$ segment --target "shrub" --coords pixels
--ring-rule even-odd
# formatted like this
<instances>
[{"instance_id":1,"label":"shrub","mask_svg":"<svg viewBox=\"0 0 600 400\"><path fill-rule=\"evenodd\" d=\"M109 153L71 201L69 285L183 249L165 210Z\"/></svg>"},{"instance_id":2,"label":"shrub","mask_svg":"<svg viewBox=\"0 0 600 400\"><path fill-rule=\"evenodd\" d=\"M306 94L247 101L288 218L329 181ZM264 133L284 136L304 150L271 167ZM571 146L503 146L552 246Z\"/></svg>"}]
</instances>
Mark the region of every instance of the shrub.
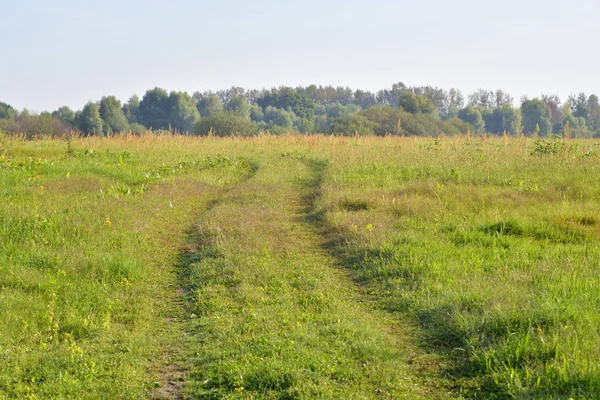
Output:
<instances>
[{"instance_id":1,"label":"shrub","mask_svg":"<svg viewBox=\"0 0 600 400\"><path fill-rule=\"evenodd\" d=\"M371 121L362 115L354 114L349 116L334 119L328 131L333 134L338 134L346 136L359 135L374 135L374 131L377 126L377 124Z\"/></svg>"},{"instance_id":2,"label":"shrub","mask_svg":"<svg viewBox=\"0 0 600 400\"><path fill-rule=\"evenodd\" d=\"M373 130L376 135L383 136L388 134L404 136L454 136L463 133L464 125L458 125L456 121L449 122L438 119L435 115L427 114L413 114L385 106L387 107L374 107L360 112L359 115L364 117L373 124Z\"/></svg>"},{"instance_id":3,"label":"shrub","mask_svg":"<svg viewBox=\"0 0 600 400\"><path fill-rule=\"evenodd\" d=\"M148 131L148 129L144 126L138 123L131 123L130 125L129 123L128 130L129 132L135 134L142 134Z\"/></svg>"},{"instance_id":4,"label":"shrub","mask_svg":"<svg viewBox=\"0 0 600 400\"><path fill-rule=\"evenodd\" d=\"M249 119L229 112L219 113L207 118L203 118L194 125L194 133L201 135L208 135L211 131L214 136L231 136L235 135L244 136L249 136L257 134L257 128L253 122Z\"/></svg>"}]
</instances>

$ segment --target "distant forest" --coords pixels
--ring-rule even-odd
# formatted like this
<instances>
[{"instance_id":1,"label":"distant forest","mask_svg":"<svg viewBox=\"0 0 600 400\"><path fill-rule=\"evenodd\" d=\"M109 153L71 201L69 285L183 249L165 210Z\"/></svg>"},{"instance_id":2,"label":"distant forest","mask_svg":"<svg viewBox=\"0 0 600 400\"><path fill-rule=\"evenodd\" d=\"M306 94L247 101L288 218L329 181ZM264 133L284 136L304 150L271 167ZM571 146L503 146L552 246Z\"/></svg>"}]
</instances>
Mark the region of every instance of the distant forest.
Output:
<instances>
[{"instance_id":1,"label":"distant forest","mask_svg":"<svg viewBox=\"0 0 600 400\"><path fill-rule=\"evenodd\" d=\"M0 102L0 132L25 134L29 137L49 134L59 136L75 131L83 135L103 135L129 132L140 133L148 131L222 136L235 135L247 136L263 132L274 134L293 132L353 135L449 136L465 134L521 135L545 137L553 135L572 137L600 137L600 106L598 96L582 93L571 96L563 102L557 95L543 95L537 98L522 98L519 107L515 107L514 99L502 90L490 91L481 89L465 97L458 89L445 90L430 86L410 87L398 82L389 88L374 92L331 86L283 87L259 90L249 90L239 87L213 92L169 92L160 88L149 89L141 99L135 94L123 105L115 96L104 96L97 102L89 102L80 111L64 106L52 112L31 113L26 109L19 111L7 104Z\"/></svg>"}]
</instances>

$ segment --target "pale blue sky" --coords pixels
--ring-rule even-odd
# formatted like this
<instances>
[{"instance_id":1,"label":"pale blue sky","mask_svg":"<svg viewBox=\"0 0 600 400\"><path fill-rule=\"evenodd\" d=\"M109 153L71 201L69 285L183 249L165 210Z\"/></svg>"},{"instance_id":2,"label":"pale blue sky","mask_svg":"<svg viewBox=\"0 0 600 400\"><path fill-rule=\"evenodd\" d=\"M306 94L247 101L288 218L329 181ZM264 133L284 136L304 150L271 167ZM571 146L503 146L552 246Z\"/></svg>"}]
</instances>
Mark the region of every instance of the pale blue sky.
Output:
<instances>
[{"instance_id":1,"label":"pale blue sky","mask_svg":"<svg viewBox=\"0 0 600 400\"><path fill-rule=\"evenodd\" d=\"M401 81L409 85L428 85L461 89L465 95L479 88L493 89L502 88L517 99L526 94L531 97L546 93L557 93L564 99L568 94L581 91L600 94L600 0L507 0L500 2L423 0L419 1L363 0L306 0L294 2L269 1L109 0L91 2L70 0L0 0L0 100L20 109L53 110L64 104L79 109L87 102L112 93L124 101L133 93L142 96L146 90L158 86L169 90L204 91L239 86L257 88L285 85L330 84L377 90Z\"/></svg>"}]
</instances>

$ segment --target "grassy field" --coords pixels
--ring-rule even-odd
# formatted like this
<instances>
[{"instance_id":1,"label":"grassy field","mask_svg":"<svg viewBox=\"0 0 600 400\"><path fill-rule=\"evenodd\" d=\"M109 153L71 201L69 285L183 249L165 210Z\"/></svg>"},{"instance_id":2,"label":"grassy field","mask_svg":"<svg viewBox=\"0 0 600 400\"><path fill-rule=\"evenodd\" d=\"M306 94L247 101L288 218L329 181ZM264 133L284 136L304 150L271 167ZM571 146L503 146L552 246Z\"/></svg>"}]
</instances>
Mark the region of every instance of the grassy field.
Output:
<instances>
[{"instance_id":1,"label":"grassy field","mask_svg":"<svg viewBox=\"0 0 600 400\"><path fill-rule=\"evenodd\" d=\"M145 135L27 141L0 138L0 398L243 398L247 399L338 398L600 398L600 142L593 141L469 138L422 139L295 136L220 139Z\"/></svg>"}]
</instances>

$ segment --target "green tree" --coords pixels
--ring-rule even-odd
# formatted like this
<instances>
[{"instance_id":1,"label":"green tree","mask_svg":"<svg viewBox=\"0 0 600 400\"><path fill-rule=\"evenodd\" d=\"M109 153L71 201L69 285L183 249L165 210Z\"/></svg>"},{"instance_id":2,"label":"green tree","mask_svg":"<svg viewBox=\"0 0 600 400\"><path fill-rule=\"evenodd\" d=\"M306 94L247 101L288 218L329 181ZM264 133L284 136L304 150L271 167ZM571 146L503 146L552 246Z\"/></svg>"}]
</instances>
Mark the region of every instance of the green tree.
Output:
<instances>
[{"instance_id":1,"label":"green tree","mask_svg":"<svg viewBox=\"0 0 600 400\"><path fill-rule=\"evenodd\" d=\"M139 112L140 104L140 100L138 96L134 94L129 99L123 106L122 109L123 113L130 124L138 123Z\"/></svg>"},{"instance_id":2,"label":"green tree","mask_svg":"<svg viewBox=\"0 0 600 400\"><path fill-rule=\"evenodd\" d=\"M350 104L345 106L338 102L334 103L325 107L325 111L328 119L332 120L338 118L346 117L351 115L360 111L360 107L353 104Z\"/></svg>"},{"instance_id":3,"label":"green tree","mask_svg":"<svg viewBox=\"0 0 600 400\"><path fill-rule=\"evenodd\" d=\"M585 93L580 93L577 95L571 95L568 100L571 107L572 112L575 117L581 117L587 120L589 117L591 110L588 102L588 98Z\"/></svg>"},{"instance_id":4,"label":"green tree","mask_svg":"<svg viewBox=\"0 0 600 400\"><path fill-rule=\"evenodd\" d=\"M269 106L265 109L264 114L264 120L270 127L274 126L278 126L286 129L292 131L294 121L297 117L292 113L294 112L284 110Z\"/></svg>"},{"instance_id":5,"label":"green tree","mask_svg":"<svg viewBox=\"0 0 600 400\"><path fill-rule=\"evenodd\" d=\"M595 132L600 130L600 107L599 100L598 96L594 95L590 95L588 99L588 105L590 112L587 121L587 125L589 129Z\"/></svg>"},{"instance_id":6,"label":"green tree","mask_svg":"<svg viewBox=\"0 0 600 400\"><path fill-rule=\"evenodd\" d=\"M83 134L88 135L101 135L103 132L103 123L100 114L99 109L97 104L90 102L88 102L84 107L77 117L77 127Z\"/></svg>"},{"instance_id":7,"label":"green tree","mask_svg":"<svg viewBox=\"0 0 600 400\"><path fill-rule=\"evenodd\" d=\"M263 121L264 117L264 112L262 108L256 104L251 104L250 107L250 119L255 122L258 122Z\"/></svg>"},{"instance_id":8,"label":"green tree","mask_svg":"<svg viewBox=\"0 0 600 400\"><path fill-rule=\"evenodd\" d=\"M169 96L169 110L168 121L171 128L179 132L192 132L195 123L200 119L200 115L192 98L187 92L178 92L172 91Z\"/></svg>"},{"instance_id":9,"label":"green tree","mask_svg":"<svg viewBox=\"0 0 600 400\"><path fill-rule=\"evenodd\" d=\"M18 114L17 110L8 104L1 102L0 103L0 118L3 119L14 120L17 118Z\"/></svg>"},{"instance_id":10,"label":"green tree","mask_svg":"<svg viewBox=\"0 0 600 400\"><path fill-rule=\"evenodd\" d=\"M57 119L61 121L70 125L74 125L75 123L75 112L67 106L63 106L52 112L52 116Z\"/></svg>"},{"instance_id":11,"label":"green tree","mask_svg":"<svg viewBox=\"0 0 600 400\"><path fill-rule=\"evenodd\" d=\"M301 118L297 118L294 122L294 127L297 131L301 133L308 134L313 133L315 130L315 121L312 119Z\"/></svg>"},{"instance_id":12,"label":"green tree","mask_svg":"<svg viewBox=\"0 0 600 400\"><path fill-rule=\"evenodd\" d=\"M417 96L413 93L409 91L405 91L400 98L399 104L399 108L409 113L415 114L420 112L419 102Z\"/></svg>"},{"instance_id":13,"label":"green tree","mask_svg":"<svg viewBox=\"0 0 600 400\"><path fill-rule=\"evenodd\" d=\"M139 111L139 120L138 122L147 127L157 130L169 128L169 96L165 90L160 88L155 88L147 91L140 102Z\"/></svg>"},{"instance_id":14,"label":"green tree","mask_svg":"<svg viewBox=\"0 0 600 400\"><path fill-rule=\"evenodd\" d=\"M560 133L565 133L569 130L571 137L586 137L591 136L585 121L584 117L577 117L572 114L568 114L562 119Z\"/></svg>"},{"instance_id":15,"label":"green tree","mask_svg":"<svg viewBox=\"0 0 600 400\"><path fill-rule=\"evenodd\" d=\"M552 125L551 120L552 114L549 106L544 102L537 98L531 99L533 100L524 99L521 105L522 121L524 132L530 134L536 131L536 126L539 126L539 134L542 136L546 136L552 132Z\"/></svg>"},{"instance_id":16,"label":"green tree","mask_svg":"<svg viewBox=\"0 0 600 400\"><path fill-rule=\"evenodd\" d=\"M464 98L461 92L457 89L452 89L448 90L448 95L447 100L448 98L447 110L439 116L445 120L459 117L458 116L458 112L463 108L464 104Z\"/></svg>"},{"instance_id":17,"label":"green tree","mask_svg":"<svg viewBox=\"0 0 600 400\"><path fill-rule=\"evenodd\" d=\"M297 92L290 88L283 88L278 90L274 90L257 99L257 104L264 109L269 106L287 110L290 109L297 116L301 118L310 119L314 118L315 112L316 104L307 94Z\"/></svg>"},{"instance_id":18,"label":"green tree","mask_svg":"<svg viewBox=\"0 0 600 400\"><path fill-rule=\"evenodd\" d=\"M465 122L471 124L474 128L476 133L482 133L485 127L485 124L480 111L476 108L471 105L469 105L462 109L458 113L458 118Z\"/></svg>"},{"instance_id":19,"label":"green tree","mask_svg":"<svg viewBox=\"0 0 600 400\"><path fill-rule=\"evenodd\" d=\"M223 112L223 105L219 97L213 93L209 95L201 96L197 102L196 106L200 114L203 118L212 116L218 113Z\"/></svg>"},{"instance_id":20,"label":"green tree","mask_svg":"<svg viewBox=\"0 0 600 400\"><path fill-rule=\"evenodd\" d=\"M435 114L437 110L432 100L420 94L415 94L410 91L404 91L400 97L399 108L407 112L414 114L420 113L427 114Z\"/></svg>"},{"instance_id":21,"label":"green tree","mask_svg":"<svg viewBox=\"0 0 600 400\"><path fill-rule=\"evenodd\" d=\"M100 101L99 112L103 122L103 129L104 133L116 133L125 132L128 127L128 122L121 108L121 102L114 96L104 96Z\"/></svg>"},{"instance_id":22,"label":"green tree","mask_svg":"<svg viewBox=\"0 0 600 400\"><path fill-rule=\"evenodd\" d=\"M366 109L373 106L377 105L376 96L372 93L367 91L359 90L355 90L353 97L353 103L363 109Z\"/></svg>"},{"instance_id":23,"label":"green tree","mask_svg":"<svg viewBox=\"0 0 600 400\"><path fill-rule=\"evenodd\" d=\"M250 118L251 107L247 100L244 96L233 96L226 105L225 110L227 111L248 119Z\"/></svg>"},{"instance_id":24,"label":"green tree","mask_svg":"<svg viewBox=\"0 0 600 400\"><path fill-rule=\"evenodd\" d=\"M559 96L555 95L542 95L541 100L550 108L551 112L551 116L550 120L553 126L553 132L557 133L562 130L562 121L565 115L562 108L561 103Z\"/></svg>"},{"instance_id":25,"label":"green tree","mask_svg":"<svg viewBox=\"0 0 600 400\"><path fill-rule=\"evenodd\" d=\"M500 135L506 132L512 135L516 135L520 127L522 118L520 110L515 108L510 105L504 105L504 106L496 108L492 110L488 109L481 110L485 125L485 130L490 133Z\"/></svg>"}]
</instances>

